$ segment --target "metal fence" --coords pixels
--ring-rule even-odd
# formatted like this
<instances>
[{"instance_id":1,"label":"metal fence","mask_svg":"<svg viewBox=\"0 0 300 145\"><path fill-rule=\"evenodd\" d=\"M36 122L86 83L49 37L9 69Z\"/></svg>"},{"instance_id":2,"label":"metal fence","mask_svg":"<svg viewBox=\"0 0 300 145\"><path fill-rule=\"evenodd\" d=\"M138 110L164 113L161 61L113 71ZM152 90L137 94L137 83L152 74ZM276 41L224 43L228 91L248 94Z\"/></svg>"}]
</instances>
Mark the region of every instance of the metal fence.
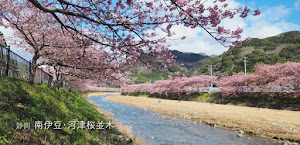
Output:
<instances>
[{"instance_id":1,"label":"metal fence","mask_svg":"<svg viewBox=\"0 0 300 145\"><path fill-rule=\"evenodd\" d=\"M29 74L31 62L28 61L10 50L10 47L7 47L0 45L0 76L7 76L11 78L16 78L26 81L30 80L29 79ZM36 71L34 81L36 83L44 83L50 86L53 80L53 76L42 70L43 69L38 68Z\"/></svg>"}]
</instances>

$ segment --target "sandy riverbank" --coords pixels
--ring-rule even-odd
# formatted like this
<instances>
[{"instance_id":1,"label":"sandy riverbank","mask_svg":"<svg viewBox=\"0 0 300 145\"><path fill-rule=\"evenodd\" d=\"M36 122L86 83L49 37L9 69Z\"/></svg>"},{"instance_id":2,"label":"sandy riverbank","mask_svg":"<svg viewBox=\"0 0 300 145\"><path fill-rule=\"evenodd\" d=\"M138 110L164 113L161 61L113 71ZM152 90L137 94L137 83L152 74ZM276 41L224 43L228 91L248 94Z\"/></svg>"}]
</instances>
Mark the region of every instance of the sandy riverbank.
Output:
<instances>
[{"instance_id":1,"label":"sandy riverbank","mask_svg":"<svg viewBox=\"0 0 300 145\"><path fill-rule=\"evenodd\" d=\"M156 111L160 113L190 119L195 121L213 125L217 124L221 128L229 129L234 130L242 130L247 133L253 134L264 138L271 139L288 140L293 141L300 142L300 111L272 110L274 109L257 108L229 105L224 105L207 103L184 101L179 102L175 100L167 100L152 98L143 97L125 96L112 96L106 99L108 100L141 108L143 108Z\"/></svg>"}]
</instances>

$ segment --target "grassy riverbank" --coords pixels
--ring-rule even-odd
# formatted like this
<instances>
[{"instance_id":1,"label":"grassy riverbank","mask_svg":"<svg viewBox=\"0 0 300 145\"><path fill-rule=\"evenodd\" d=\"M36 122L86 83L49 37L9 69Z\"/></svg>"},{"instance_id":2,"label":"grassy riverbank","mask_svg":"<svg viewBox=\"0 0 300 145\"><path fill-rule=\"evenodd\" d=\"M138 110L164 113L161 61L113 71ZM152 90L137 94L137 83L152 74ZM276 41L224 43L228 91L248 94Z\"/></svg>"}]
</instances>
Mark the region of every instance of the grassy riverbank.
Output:
<instances>
[{"instance_id":1,"label":"grassy riverbank","mask_svg":"<svg viewBox=\"0 0 300 145\"><path fill-rule=\"evenodd\" d=\"M282 140L288 140L296 142L300 142L300 111L275 110L273 109L259 108L239 106L231 105L225 105L209 103L186 101L169 100L163 99L145 97L125 96L113 96L108 98L108 100L124 104L156 111L160 113L180 117L215 126L226 129L237 130L237 131L242 130L247 133L256 135L265 138L269 139Z\"/></svg>"},{"instance_id":2,"label":"grassy riverbank","mask_svg":"<svg viewBox=\"0 0 300 145\"><path fill-rule=\"evenodd\" d=\"M131 140L125 139L123 134L115 129L102 129L104 130L96 129L68 129L68 121L102 121L105 125L109 120L105 118L102 114L100 114L94 106L83 99L81 95L84 95L80 92L76 92L71 90L50 88L46 85L42 84L43 85L36 84L32 86L25 82L4 77L0 77L0 125L1 123L0 132L0 144L115 144L133 144ZM35 121L52 121L53 125L48 129L35 129ZM30 123L30 129L17 129L17 123ZM54 121L61 121L62 125L62 129L54 130Z\"/></svg>"}]
</instances>

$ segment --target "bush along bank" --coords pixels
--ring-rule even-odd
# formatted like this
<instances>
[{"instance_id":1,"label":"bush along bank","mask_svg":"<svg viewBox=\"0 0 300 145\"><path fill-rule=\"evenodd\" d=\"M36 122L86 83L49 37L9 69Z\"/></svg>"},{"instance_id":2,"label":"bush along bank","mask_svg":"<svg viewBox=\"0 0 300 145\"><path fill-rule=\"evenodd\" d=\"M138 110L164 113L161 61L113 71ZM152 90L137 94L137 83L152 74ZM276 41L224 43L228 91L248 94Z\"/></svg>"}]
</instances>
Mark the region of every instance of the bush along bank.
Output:
<instances>
[{"instance_id":1,"label":"bush along bank","mask_svg":"<svg viewBox=\"0 0 300 145\"><path fill-rule=\"evenodd\" d=\"M99 113L93 105L87 102L81 97L82 93L65 89L58 89L50 88L46 85L42 84L29 85L27 82L11 79L4 77L0 77L0 144L98 144L133 144L132 140L124 138L124 136L115 128L108 129L106 127L110 120L107 120L103 115ZM54 129L55 127L54 121L61 121L61 129ZM36 128L36 121L42 121L42 125ZM73 127L69 128L72 123L68 121L75 121L75 130ZM79 125L79 122L84 122L85 126L82 129ZM102 121L103 125L103 130L97 123ZM95 125L93 130L93 121L95 121ZM88 122L90 123L89 128L87 126ZM46 126L46 121L49 121ZM47 130L46 127L50 127Z\"/></svg>"}]
</instances>

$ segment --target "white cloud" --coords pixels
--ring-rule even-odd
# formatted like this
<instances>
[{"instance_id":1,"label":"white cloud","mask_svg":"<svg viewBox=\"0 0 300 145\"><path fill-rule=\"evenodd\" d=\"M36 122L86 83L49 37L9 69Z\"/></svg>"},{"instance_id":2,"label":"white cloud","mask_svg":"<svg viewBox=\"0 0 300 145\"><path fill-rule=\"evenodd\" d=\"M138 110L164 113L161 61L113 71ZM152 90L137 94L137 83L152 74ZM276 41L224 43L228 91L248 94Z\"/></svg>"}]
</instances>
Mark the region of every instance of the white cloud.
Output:
<instances>
[{"instance_id":1,"label":"white cloud","mask_svg":"<svg viewBox=\"0 0 300 145\"><path fill-rule=\"evenodd\" d=\"M260 16L254 17L249 18L247 22L251 24L250 26L245 28L245 32L244 35L249 35L250 37L259 38L263 38L277 35L281 33L289 31L300 30L300 25L295 24L285 21L285 18L290 14L291 10L292 9L289 9L284 6L280 5L275 7L270 7L264 10ZM276 15L274 15L274 12L276 12Z\"/></svg>"},{"instance_id":2,"label":"white cloud","mask_svg":"<svg viewBox=\"0 0 300 145\"><path fill-rule=\"evenodd\" d=\"M245 29L242 35L242 40L248 37L257 38L263 38L277 35L284 32L297 30L300 31L300 25L294 24L283 20L290 14L291 10L282 5L273 7L269 7L262 9L260 9L262 12L260 16L254 16L250 15L245 19L238 17L231 19L225 20L220 24L227 28L234 30L239 26ZM188 37L184 40L168 41L168 43L172 45L170 49L174 49L185 52L205 53L209 55L216 54L220 54L227 50L209 35L200 28L192 29L186 28L182 26L173 26L172 28L176 33L177 38L184 36ZM235 7L244 7L239 3L232 0L226 2ZM276 14L273 13L276 12Z\"/></svg>"},{"instance_id":3,"label":"white cloud","mask_svg":"<svg viewBox=\"0 0 300 145\"><path fill-rule=\"evenodd\" d=\"M224 51L226 50L221 44L217 43L216 42L211 36L202 29L200 28L191 29L183 26L175 26L171 29L176 32L176 36L173 37L180 36L187 36L187 38L183 40L171 40L167 42L171 44L171 49L175 49L184 52L190 52L201 53L205 53L209 55L215 54L219 54L220 51Z\"/></svg>"},{"instance_id":4,"label":"white cloud","mask_svg":"<svg viewBox=\"0 0 300 145\"><path fill-rule=\"evenodd\" d=\"M229 49L224 47L213 38L205 31L201 28L200 27L193 29L188 28L183 26L173 26L171 30L175 31L176 35L172 37L175 38L179 38L183 36L187 36L185 40L176 40L168 41L169 44L171 44L171 49L175 49L184 52L204 53L208 55L219 54L223 53L223 52L228 50ZM230 29L234 30L238 28L238 26L241 27L245 27L248 25L241 19L243 18L236 17L238 18L228 19L222 22L220 25L224 26L226 29ZM241 7L241 4L233 0L227 0L226 3L228 3L228 9L232 9L234 8ZM213 5L212 1L207 1L205 4L206 6L211 5Z\"/></svg>"},{"instance_id":5,"label":"white cloud","mask_svg":"<svg viewBox=\"0 0 300 145\"><path fill-rule=\"evenodd\" d=\"M294 8L297 10L300 10L300 0L297 0L294 4Z\"/></svg>"},{"instance_id":6,"label":"white cloud","mask_svg":"<svg viewBox=\"0 0 300 145\"><path fill-rule=\"evenodd\" d=\"M248 35L254 38L264 38L277 35L282 33L284 32L291 31L300 30L300 26L295 24L284 21L277 22L275 23L271 23L267 21L259 21L252 24L251 27L246 28L245 31L244 35Z\"/></svg>"},{"instance_id":7,"label":"white cloud","mask_svg":"<svg viewBox=\"0 0 300 145\"><path fill-rule=\"evenodd\" d=\"M248 18L253 21L261 20L270 21L278 21L283 19L287 17L290 13L292 9L288 8L283 5L278 5L280 6L271 7L264 9L261 10L261 15L253 17ZM273 13L276 12L276 14Z\"/></svg>"}]
</instances>

